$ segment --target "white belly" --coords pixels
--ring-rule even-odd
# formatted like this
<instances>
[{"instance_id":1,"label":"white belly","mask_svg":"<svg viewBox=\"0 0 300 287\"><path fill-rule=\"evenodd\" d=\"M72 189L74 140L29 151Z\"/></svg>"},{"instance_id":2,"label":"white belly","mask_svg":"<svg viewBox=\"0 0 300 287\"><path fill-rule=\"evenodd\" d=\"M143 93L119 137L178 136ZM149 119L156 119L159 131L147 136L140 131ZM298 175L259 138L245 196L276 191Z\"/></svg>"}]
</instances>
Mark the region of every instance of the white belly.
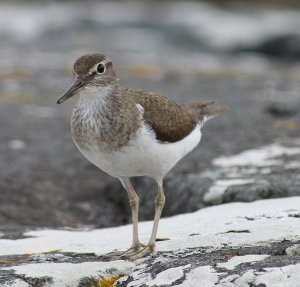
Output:
<instances>
[{"instance_id":1,"label":"white belly","mask_svg":"<svg viewBox=\"0 0 300 287\"><path fill-rule=\"evenodd\" d=\"M173 143L158 143L153 132L144 124L137 134L137 135L127 146L115 151L100 151L96 146L92 146L88 149L81 149L77 146L83 155L91 162L102 170L111 175L117 177L149 176L158 180L164 177L175 164L189 152L195 148L201 139L201 133L199 125L186 137L180 141Z\"/></svg>"}]
</instances>

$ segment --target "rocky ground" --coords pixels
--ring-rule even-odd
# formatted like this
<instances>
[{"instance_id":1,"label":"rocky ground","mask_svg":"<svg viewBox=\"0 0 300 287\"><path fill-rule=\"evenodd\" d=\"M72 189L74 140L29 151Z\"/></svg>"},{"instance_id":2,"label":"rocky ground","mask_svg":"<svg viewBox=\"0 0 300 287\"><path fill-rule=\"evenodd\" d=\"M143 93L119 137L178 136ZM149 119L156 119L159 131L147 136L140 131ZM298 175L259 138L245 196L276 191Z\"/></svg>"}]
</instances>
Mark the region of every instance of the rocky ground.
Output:
<instances>
[{"instance_id":1,"label":"rocky ground","mask_svg":"<svg viewBox=\"0 0 300 287\"><path fill-rule=\"evenodd\" d=\"M131 226L105 229L83 230L43 230L24 233L20 239L2 239L0 250L1 277L0 282L3 286L27 287L32 286L96 286L162 286L266 286L299 286L300 250L300 238L299 234L300 222L300 196L291 198L262 200L251 203L234 203L208 208L189 214L170 217L161 221L157 247L159 251L157 255L133 262L120 260L108 262L103 261L102 255L113 248L124 249L130 244ZM140 225L141 238L145 242L150 232L152 222L145 222Z\"/></svg>"},{"instance_id":2,"label":"rocky ground","mask_svg":"<svg viewBox=\"0 0 300 287\"><path fill-rule=\"evenodd\" d=\"M225 286L232 287L257 286L266 287L281 286L296 287L299 282L300 258L300 238L299 234L300 222L299 169L300 139L287 139L254 149L247 150L235 155L215 158L212 163L214 168L201 173L186 175L195 190L193 197L196 202L200 202L200 196L204 205L209 205L237 201L253 201L257 199L265 199L249 203L230 203L202 209L193 213L169 217L161 220L157 241L158 255L132 262L128 261L115 261L107 262L103 256L113 248L121 250L130 245L132 225L114 228L100 229L46 229L16 233L2 232L0 251L0 286L26 287L37 286L73 286L84 287L101 286ZM152 221L140 223L140 234L143 242L149 237ZM211 182L207 190L201 189L199 184L206 181ZM178 189L185 189L186 183L181 183L179 178L177 184Z\"/></svg>"}]
</instances>

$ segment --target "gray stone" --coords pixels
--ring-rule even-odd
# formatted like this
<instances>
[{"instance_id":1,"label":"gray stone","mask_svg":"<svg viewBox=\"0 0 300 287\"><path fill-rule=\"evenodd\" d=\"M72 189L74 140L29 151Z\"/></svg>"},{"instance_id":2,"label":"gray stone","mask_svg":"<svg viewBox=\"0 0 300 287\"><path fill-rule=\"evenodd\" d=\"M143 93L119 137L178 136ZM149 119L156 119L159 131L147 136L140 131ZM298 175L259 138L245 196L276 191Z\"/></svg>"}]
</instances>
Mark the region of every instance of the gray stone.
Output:
<instances>
[{"instance_id":1,"label":"gray stone","mask_svg":"<svg viewBox=\"0 0 300 287\"><path fill-rule=\"evenodd\" d=\"M292 246L291 246L286 249L286 254L289 256L294 256L292 257L299 256L300 256L300 244L296 244Z\"/></svg>"},{"instance_id":2,"label":"gray stone","mask_svg":"<svg viewBox=\"0 0 300 287\"><path fill-rule=\"evenodd\" d=\"M223 196L223 202L225 203L238 201L245 202L249 202L262 199L272 198L276 198L294 196L300 196L300 185L292 185L289 183L284 183L284 181L271 183L267 181L262 182L264 183L253 184L240 186L232 186L228 188L225 192Z\"/></svg>"}]
</instances>

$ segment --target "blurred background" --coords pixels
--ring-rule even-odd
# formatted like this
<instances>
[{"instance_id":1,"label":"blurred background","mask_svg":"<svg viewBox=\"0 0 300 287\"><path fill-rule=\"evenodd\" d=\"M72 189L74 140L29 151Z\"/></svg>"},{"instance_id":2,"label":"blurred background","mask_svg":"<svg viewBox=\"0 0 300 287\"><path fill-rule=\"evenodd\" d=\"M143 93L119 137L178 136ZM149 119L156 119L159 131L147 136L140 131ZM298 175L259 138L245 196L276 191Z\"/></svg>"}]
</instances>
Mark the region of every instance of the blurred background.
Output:
<instances>
[{"instance_id":1,"label":"blurred background","mask_svg":"<svg viewBox=\"0 0 300 287\"><path fill-rule=\"evenodd\" d=\"M130 222L130 210L126 193L117 180L104 174L80 155L73 143L70 132L70 118L75 99L58 106L55 101L72 82L72 64L82 54L93 52L104 53L113 59L114 65L122 84L128 87L155 91L165 94L178 101L217 99L220 105L228 106L230 111L207 123L203 129L203 138L197 149L183 160L170 172L165 181L167 196L164 216L192 211L207 205L201 199L214 182L214 168L210 162L216 157L234 154L250 148L256 148L279 139L298 138L300 129L300 1L276 0L252 1L34 1L1 1L0 8L0 229L7 232L39 227L101 227L118 225ZM138 178L133 181L141 198L141 219L151 219L154 211L155 186L149 178ZM278 170L276 176L272 178L274 185L286 183L285 188L293 187L294 193L300 194L299 179L291 183L291 174Z\"/></svg>"}]
</instances>

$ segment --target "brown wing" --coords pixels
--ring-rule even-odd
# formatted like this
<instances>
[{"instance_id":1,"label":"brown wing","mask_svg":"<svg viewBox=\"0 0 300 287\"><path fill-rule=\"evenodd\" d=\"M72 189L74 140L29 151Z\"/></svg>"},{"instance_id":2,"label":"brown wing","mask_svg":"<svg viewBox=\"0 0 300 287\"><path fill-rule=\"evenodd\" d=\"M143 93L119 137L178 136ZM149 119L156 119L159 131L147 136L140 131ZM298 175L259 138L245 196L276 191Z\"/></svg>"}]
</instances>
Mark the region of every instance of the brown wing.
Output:
<instances>
[{"instance_id":1,"label":"brown wing","mask_svg":"<svg viewBox=\"0 0 300 287\"><path fill-rule=\"evenodd\" d=\"M187 136L195 127L197 123L201 122L205 113L204 109L209 103L192 103L191 105L187 104L178 104L169 98L164 96L149 92L129 90L126 90L126 94L132 98L136 103L141 105L144 109L144 120L149 124L156 134L157 139L164 142L175 142L180 140Z\"/></svg>"}]
</instances>

